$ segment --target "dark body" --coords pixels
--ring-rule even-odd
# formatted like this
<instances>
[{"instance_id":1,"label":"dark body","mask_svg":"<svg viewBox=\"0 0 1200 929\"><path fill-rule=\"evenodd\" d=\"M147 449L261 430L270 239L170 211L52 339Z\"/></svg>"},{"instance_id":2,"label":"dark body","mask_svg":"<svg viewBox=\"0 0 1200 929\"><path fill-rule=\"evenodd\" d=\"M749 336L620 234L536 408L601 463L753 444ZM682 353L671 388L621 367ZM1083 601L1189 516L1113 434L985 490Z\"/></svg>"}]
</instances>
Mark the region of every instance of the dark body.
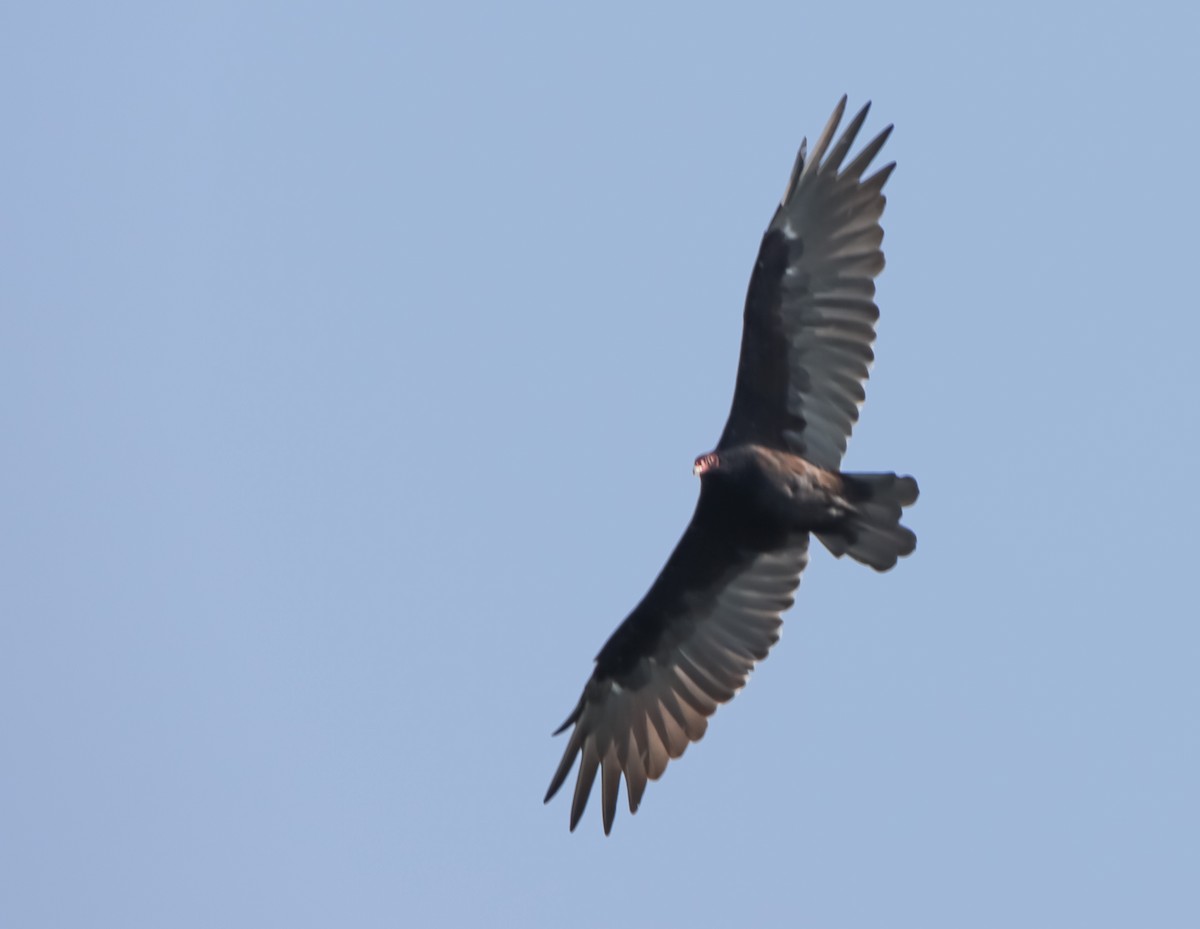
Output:
<instances>
[{"instance_id":1,"label":"dark body","mask_svg":"<svg viewBox=\"0 0 1200 929\"><path fill-rule=\"evenodd\" d=\"M882 572L915 549L915 534L899 523L903 509L918 498L917 481L891 473L844 473L839 465L865 393L877 317L874 278L883 267L881 216L885 201L881 191L893 164L864 179L862 174L888 138L889 126L844 167L843 163L868 112L864 106L835 144L832 140L846 103L843 97L808 159L803 144L781 203L764 237L747 294L738 376L729 419L715 450L695 460L702 487L693 519L650 590L604 645L578 704L558 732L574 727L545 799L554 796L579 758L570 825L577 826L597 775L601 780L604 829L612 828L620 779L625 778L630 812L637 810L645 787L706 730L708 717L744 685L753 667L778 639L782 613L789 608L808 558L809 535L816 535L836 556L847 555Z\"/></svg>"},{"instance_id":2,"label":"dark body","mask_svg":"<svg viewBox=\"0 0 1200 929\"><path fill-rule=\"evenodd\" d=\"M724 486L731 492L740 495L736 507L752 522L778 523L794 531L835 532L854 510L846 495L846 482L840 475L821 469L797 455L751 444L733 448L720 454L712 467L704 468L699 475L705 484Z\"/></svg>"}]
</instances>

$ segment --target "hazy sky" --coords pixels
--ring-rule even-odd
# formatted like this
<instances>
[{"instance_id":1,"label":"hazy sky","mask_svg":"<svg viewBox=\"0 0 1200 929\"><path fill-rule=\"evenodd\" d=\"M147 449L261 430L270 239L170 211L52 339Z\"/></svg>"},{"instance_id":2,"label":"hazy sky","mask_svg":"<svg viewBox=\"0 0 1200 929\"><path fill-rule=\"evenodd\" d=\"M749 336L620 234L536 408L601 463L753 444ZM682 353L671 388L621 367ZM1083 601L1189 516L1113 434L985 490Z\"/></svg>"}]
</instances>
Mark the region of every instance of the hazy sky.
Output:
<instances>
[{"instance_id":1,"label":"hazy sky","mask_svg":"<svg viewBox=\"0 0 1200 929\"><path fill-rule=\"evenodd\" d=\"M1200 617L1195 590L1200 450L1196 52L1200 15L1185 4L600 4L576 13L563 4L47 4L10 4L0 16L0 915L3 927L797 926L802 927L1192 927L1200 925ZM894 121L877 362L846 467L910 471L921 480L917 554L885 576L815 551L780 643L743 692L605 840L595 802L574 836L567 832L569 797L540 802L564 743L549 737L576 701L597 649L654 578L694 507L693 457L715 443L731 399L746 279L802 135L815 137L841 93L874 103L866 134Z\"/></svg>"}]
</instances>

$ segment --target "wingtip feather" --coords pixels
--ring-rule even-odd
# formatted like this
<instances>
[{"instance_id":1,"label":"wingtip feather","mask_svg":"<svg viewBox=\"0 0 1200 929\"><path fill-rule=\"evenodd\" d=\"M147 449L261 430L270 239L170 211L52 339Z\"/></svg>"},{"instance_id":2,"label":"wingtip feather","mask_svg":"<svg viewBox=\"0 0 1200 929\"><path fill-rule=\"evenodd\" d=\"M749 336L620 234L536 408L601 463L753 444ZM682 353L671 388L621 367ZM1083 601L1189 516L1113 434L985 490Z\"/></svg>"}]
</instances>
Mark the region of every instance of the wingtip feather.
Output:
<instances>
[{"instance_id":1,"label":"wingtip feather","mask_svg":"<svg viewBox=\"0 0 1200 929\"><path fill-rule=\"evenodd\" d=\"M826 151L836 132L844 113L848 98L847 95L843 95L835 108L814 147L811 158L807 160L803 174L808 174L816 170L824 157Z\"/></svg>"},{"instance_id":2,"label":"wingtip feather","mask_svg":"<svg viewBox=\"0 0 1200 929\"><path fill-rule=\"evenodd\" d=\"M870 102L867 102L852 119L829 153L824 164L817 166L821 171L831 171L836 174L858 135L870 109Z\"/></svg>"},{"instance_id":3,"label":"wingtip feather","mask_svg":"<svg viewBox=\"0 0 1200 929\"><path fill-rule=\"evenodd\" d=\"M858 154L845 169L844 173L851 177L860 177L883 147L893 131L895 125L889 124L872 139Z\"/></svg>"},{"instance_id":4,"label":"wingtip feather","mask_svg":"<svg viewBox=\"0 0 1200 929\"><path fill-rule=\"evenodd\" d=\"M593 743L590 739L585 742L580 760L580 766L572 803L570 822L570 831L574 831L586 808L600 763L600 759Z\"/></svg>"}]
</instances>

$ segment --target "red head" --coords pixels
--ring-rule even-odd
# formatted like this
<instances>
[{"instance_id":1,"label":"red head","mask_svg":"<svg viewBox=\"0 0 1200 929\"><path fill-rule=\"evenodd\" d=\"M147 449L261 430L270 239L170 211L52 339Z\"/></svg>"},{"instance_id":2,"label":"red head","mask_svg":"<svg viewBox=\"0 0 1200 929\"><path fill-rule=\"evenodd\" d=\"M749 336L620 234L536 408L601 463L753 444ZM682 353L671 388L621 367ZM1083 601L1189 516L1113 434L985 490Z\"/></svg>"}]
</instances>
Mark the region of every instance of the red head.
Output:
<instances>
[{"instance_id":1,"label":"red head","mask_svg":"<svg viewBox=\"0 0 1200 929\"><path fill-rule=\"evenodd\" d=\"M695 459L693 470L694 475L699 476L703 476L706 472L718 468L720 463L717 452L710 452Z\"/></svg>"}]
</instances>

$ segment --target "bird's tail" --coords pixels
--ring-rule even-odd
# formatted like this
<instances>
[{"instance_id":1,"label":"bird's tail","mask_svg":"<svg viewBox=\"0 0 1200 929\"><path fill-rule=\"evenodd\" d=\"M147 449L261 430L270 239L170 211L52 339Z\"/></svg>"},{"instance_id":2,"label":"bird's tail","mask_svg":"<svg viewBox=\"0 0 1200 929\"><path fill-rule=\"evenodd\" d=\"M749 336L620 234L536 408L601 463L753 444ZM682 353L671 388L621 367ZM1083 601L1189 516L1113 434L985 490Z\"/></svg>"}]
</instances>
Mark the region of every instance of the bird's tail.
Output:
<instances>
[{"instance_id":1,"label":"bird's tail","mask_svg":"<svg viewBox=\"0 0 1200 929\"><path fill-rule=\"evenodd\" d=\"M894 473L842 473L843 494L853 508L853 513L835 532L818 533L818 538L837 558L846 554L878 571L885 571L893 567L899 558L911 554L916 548L916 535L900 523L903 509L916 501L919 491L916 480L910 476L899 476Z\"/></svg>"}]
</instances>

